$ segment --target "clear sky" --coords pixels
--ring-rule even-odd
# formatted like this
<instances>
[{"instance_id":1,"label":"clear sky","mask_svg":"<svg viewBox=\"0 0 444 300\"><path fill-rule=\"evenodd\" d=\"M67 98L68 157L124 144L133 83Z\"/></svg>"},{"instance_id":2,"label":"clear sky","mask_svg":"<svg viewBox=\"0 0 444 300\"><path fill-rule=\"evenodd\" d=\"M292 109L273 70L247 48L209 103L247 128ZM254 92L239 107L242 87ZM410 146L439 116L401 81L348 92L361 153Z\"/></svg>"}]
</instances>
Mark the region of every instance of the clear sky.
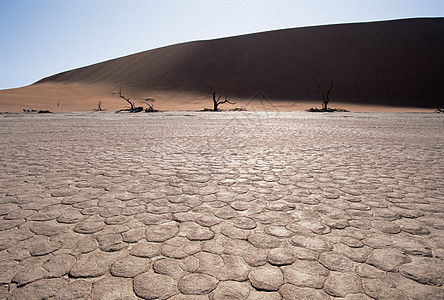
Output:
<instances>
[{"instance_id":1,"label":"clear sky","mask_svg":"<svg viewBox=\"0 0 444 300\"><path fill-rule=\"evenodd\" d=\"M76 0L0 0L0 89L12 88L28 85L40 79L63 71L138 52L181 42L215 38L278 29L314 25L395 19L418 17L444 17L444 0L264 0Z\"/></svg>"}]
</instances>

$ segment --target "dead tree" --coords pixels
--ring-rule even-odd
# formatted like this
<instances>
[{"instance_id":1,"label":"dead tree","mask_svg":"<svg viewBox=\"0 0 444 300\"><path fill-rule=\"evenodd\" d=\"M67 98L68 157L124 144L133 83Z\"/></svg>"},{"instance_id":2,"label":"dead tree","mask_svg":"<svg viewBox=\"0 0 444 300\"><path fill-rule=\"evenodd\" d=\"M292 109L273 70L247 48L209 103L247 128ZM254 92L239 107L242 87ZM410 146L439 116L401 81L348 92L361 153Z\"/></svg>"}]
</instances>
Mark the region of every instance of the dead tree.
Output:
<instances>
[{"instance_id":1,"label":"dead tree","mask_svg":"<svg viewBox=\"0 0 444 300\"><path fill-rule=\"evenodd\" d=\"M124 99L130 106L130 110L128 111L133 112L137 109L136 108L134 102L130 101L130 98L128 98L122 95L122 89L119 89L118 93L120 98Z\"/></svg>"},{"instance_id":2,"label":"dead tree","mask_svg":"<svg viewBox=\"0 0 444 300\"><path fill-rule=\"evenodd\" d=\"M321 97L322 101L322 110L324 111L328 111L328 103L330 102L329 97L331 91L333 86L333 81L331 81L331 84L329 88L325 94L317 82L315 82L315 84L317 88L317 95Z\"/></svg>"},{"instance_id":3,"label":"dead tree","mask_svg":"<svg viewBox=\"0 0 444 300\"><path fill-rule=\"evenodd\" d=\"M158 111L154 109L154 105L155 99L149 98L148 98L144 100L140 103L143 103L147 105L149 107L145 108L145 112L149 113L150 112L156 112Z\"/></svg>"},{"instance_id":4,"label":"dead tree","mask_svg":"<svg viewBox=\"0 0 444 300\"><path fill-rule=\"evenodd\" d=\"M444 109L442 109L437 105L434 103L431 104L435 107L435 111L433 112L438 113L444 113Z\"/></svg>"},{"instance_id":5,"label":"dead tree","mask_svg":"<svg viewBox=\"0 0 444 300\"><path fill-rule=\"evenodd\" d=\"M135 106L135 102L131 101L130 98L125 97L122 93L122 89L120 88L117 93L112 93L114 94L118 94L120 98L124 99L130 106L130 108L128 109L122 109L116 112L126 111L130 112L135 113L143 111L143 107L137 107Z\"/></svg>"},{"instance_id":6,"label":"dead tree","mask_svg":"<svg viewBox=\"0 0 444 300\"><path fill-rule=\"evenodd\" d=\"M97 104L97 108L94 108L93 111L103 111L107 109L102 108L103 101L102 103L102 101L98 101Z\"/></svg>"},{"instance_id":7,"label":"dead tree","mask_svg":"<svg viewBox=\"0 0 444 300\"><path fill-rule=\"evenodd\" d=\"M102 111L104 109L101 108L102 102L103 101L98 101L97 107L98 108L94 110L98 111Z\"/></svg>"},{"instance_id":8,"label":"dead tree","mask_svg":"<svg viewBox=\"0 0 444 300\"><path fill-rule=\"evenodd\" d=\"M227 96L225 96L225 100L222 101L220 100L221 96L219 96L216 100L216 92L211 86L210 89L211 94L212 92L213 107L212 111L219 111L218 106L221 104L227 103L233 105L237 103L229 101Z\"/></svg>"}]
</instances>

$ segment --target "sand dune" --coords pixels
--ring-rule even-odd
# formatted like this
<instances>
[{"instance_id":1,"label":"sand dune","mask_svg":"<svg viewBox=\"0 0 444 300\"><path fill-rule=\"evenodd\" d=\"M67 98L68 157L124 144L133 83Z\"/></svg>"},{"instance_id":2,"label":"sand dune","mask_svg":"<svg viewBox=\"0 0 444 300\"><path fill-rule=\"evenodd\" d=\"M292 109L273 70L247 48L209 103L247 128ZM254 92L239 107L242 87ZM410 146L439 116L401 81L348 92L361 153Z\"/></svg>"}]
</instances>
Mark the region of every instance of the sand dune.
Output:
<instances>
[{"instance_id":1,"label":"sand dune","mask_svg":"<svg viewBox=\"0 0 444 300\"><path fill-rule=\"evenodd\" d=\"M444 76L444 18L428 18L321 26L287 29L212 40L184 43L147 51L50 76L28 87L12 90L0 91L0 110L17 110L39 104L44 107L45 101L53 107L60 100L59 110L91 110L99 99L106 102L110 108L122 107L122 101L110 94L120 87L131 97L156 97L156 108L181 109L196 109L210 106L209 86L213 86L219 92L239 101L239 106L253 104L248 100L258 92L262 92L274 103L282 103L283 110L289 110L317 102L315 82L326 88L333 79L334 85L331 95L332 107L339 103L356 107L362 105L428 108L435 104L444 106L441 88Z\"/></svg>"}]
</instances>

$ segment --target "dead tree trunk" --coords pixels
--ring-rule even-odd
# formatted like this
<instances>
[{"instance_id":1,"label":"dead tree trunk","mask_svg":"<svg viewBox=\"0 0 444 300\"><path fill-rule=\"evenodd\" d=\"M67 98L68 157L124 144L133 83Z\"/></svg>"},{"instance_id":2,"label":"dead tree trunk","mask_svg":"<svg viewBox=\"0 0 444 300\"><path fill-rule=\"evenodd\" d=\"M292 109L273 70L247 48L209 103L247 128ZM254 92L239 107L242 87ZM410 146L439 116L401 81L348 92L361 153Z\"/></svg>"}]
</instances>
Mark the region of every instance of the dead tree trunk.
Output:
<instances>
[{"instance_id":1,"label":"dead tree trunk","mask_svg":"<svg viewBox=\"0 0 444 300\"><path fill-rule=\"evenodd\" d=\"M213 111L218 111L218 102L220 98L220 95L219 97L216 101L216 94L215 90L212 90L213 106Z\"/></svg>"},{"instance_id":2,"label":"dead tree trunk","mask_svg":"<svg viewBox=\"0 0 444 300\"><path fill-rule=\"evenodd\" d=\"M213 106L213 111L217 111L219 110L218 105L226 103L231 104L233 105L237 103L229 101L227 96L225 96L225 100L222 101L220 100L221 96L217 97L217 100L216 97L216 92L211 86L210 89L212 94Z\"/></svg>"},{"instance_id":3,"label":"dead tree trunk","mask_svg":"<svg viewBox=\"0 0 444 300\"><path fill-rule=\"evenodd\" d=\"M119 89L118 94L119 92L119 97L123 99L129 104L130 104L130 112L134 112L136 109L134 102L132 102L131 103L130 98L126 98L126 97L122 95L122 89Z\"/></svg>"}]
</instances>

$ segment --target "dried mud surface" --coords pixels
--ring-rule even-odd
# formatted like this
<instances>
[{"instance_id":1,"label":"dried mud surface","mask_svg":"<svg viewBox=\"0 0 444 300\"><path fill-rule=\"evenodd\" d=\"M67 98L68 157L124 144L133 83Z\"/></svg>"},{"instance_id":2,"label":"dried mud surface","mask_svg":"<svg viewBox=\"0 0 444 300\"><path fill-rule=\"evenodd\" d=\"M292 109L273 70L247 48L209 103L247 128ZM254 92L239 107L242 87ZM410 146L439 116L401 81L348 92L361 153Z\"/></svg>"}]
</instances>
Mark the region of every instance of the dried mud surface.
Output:
<instances>
[{"instance_id":1,"label":"dried mud surface","mask_svg":"<svg viewBox=\"0 0 444 300\"><path fill-rule=\"evenodd\" d=\"M332 114L241 112L231 113L166 112L153 114L76 113L45 115L0 115L0 299L356 299L444 299L444 147L444 120L441 115L414 113L344 113Z\"/></svg>"}]
</instances>

